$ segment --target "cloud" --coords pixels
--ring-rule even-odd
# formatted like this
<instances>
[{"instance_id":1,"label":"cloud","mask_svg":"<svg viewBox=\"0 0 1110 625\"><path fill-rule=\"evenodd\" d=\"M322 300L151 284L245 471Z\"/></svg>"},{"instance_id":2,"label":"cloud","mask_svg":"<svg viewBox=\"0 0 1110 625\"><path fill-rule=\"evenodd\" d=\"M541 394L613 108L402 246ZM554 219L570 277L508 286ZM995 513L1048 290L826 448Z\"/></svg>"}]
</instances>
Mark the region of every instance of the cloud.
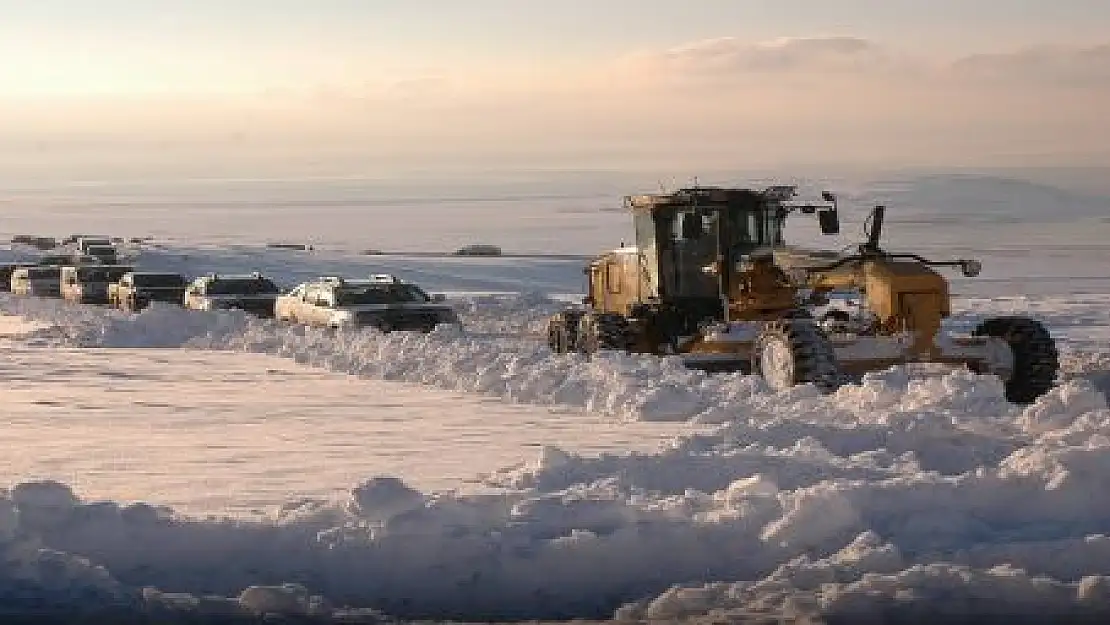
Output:
<instances>
[{"instance_id":1,"label":"cloud","mask_svg":"<svg viewBox=\"0 0 1110 625\"><path fill-rule=\"evenodd\" d=\"M952 64L951 68L958 76L995 81L1064 86L1089 86L1110 87L1110 44L1080 47L1076 46L1046 46L1030 47L1015 51L972 55L959 59Z\"/></svg>"},{"instance_id":2,"label":"cloud","mask_svg":"<svg viewBox=\"0 0 1110 625\"><path fill-rule=\"evenodd\" d=\"M747 42L731 37L725 37L696 41L664 50L635 53L621 60L624 66L646 71L691 76L708 76L833 73L850 73L884 71L902 65L906 61L884 46L863 38L844 36L824 36L820 37L787 37L764 42Z\"/></svg>"},{"instance_id":3,"label":"cloud","mask_svg":"<svg viewBox=\"0 0 1110 625\"><path fill-rule=\"evenodd\" d=\"M916 83L938 84L964 82L998 85L1037 85L1047 87L1110 87L1110 44L1035 46L1017 50L983 53L954 58L916 58L885 43L852 36L821 36L817 37L790 37L761 42L750 42L731 37L724 37L695 41L663 50L638 52L619 59L617 64L626 74L660 82L713 80L725 84L730 81L757 81L761 83L798 84L797 78L845 80L880 80L889 85Z\"/></svg>"}]
</instances>

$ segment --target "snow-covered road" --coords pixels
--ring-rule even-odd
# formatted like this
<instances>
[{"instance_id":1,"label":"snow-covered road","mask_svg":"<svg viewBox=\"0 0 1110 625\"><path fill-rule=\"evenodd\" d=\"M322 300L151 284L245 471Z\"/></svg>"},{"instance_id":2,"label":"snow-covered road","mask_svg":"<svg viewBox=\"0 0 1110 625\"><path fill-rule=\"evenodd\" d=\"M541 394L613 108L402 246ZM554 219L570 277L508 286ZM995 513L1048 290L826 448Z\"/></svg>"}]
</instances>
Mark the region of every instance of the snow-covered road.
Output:
<instances>
[{"instance_id":1,"label":"snow-covered road","mask_svg":"<svg viewBox=\"0 0 1110 625\"><path fill-rule=\"evenodd\" d=\"M276 507L298 497L342 497L362 480L375 475L396 475L421 490L474 490L480 475L535 458L549 445L590 454L653 450L665 439L692 428L679 423L618 423L597 415L499 401L491 398L336 373L270 355L181 349L45 348L21 344L17 337L45 326L16 316L0 316L0 373L0 405L4 406L3 438L8 449L0 480L53 479L72 484L82 496L126 502L143 501L167 505L186 514L272 514Z\"/></svg>"}]
</instances>

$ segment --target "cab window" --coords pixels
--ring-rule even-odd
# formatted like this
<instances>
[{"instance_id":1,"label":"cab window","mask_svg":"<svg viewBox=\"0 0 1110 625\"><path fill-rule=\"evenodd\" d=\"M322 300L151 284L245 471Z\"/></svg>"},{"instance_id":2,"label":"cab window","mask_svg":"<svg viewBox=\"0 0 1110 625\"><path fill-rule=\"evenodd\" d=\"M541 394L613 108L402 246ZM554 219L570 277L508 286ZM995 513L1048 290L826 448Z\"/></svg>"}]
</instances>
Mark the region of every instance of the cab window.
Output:
<instances>
[{"instance_id":1,"label":"cab window","mask_svg":"<svg viewBox=\"0 0 1110 625\"><path fill-rule=\"evenodd\" d=\"M612 294L619 294L621 291L621 265L619 262L611 261L606 266L607 270L606 281L607 291Z\"/></svg>"}]
</instances>

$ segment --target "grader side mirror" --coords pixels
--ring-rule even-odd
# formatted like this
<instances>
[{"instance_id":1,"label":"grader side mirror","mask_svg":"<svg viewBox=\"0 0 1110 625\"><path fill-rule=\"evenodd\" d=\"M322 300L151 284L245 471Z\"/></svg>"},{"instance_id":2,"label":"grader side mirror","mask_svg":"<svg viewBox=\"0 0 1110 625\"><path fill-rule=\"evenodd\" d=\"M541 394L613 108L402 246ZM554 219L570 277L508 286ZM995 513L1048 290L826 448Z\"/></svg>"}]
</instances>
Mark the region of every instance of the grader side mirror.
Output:
<instances>
[{"instance_id":1,"label":"grader side mirror","mask_svg":"<svg viewBox=\"0 0 1110 625\"><path fill-rule=\"evenodd\" d=\"M839 234L840 230L838 212L834 209L830 210L826 210L818 212L818 220L822 234L827 235L834 235Z\"/></svg>"},{"instance_id":2,"label":"grader side mirror","mask_svg":"<svg viewBox=\"0 0 1110 625\"><path fill-rule=\"evenodd\" d=\"M976 277L981 274L982 267L981 262L974 260L964 260L960 262L962 274L966 277Z\"/></svg>"}]
</instances>

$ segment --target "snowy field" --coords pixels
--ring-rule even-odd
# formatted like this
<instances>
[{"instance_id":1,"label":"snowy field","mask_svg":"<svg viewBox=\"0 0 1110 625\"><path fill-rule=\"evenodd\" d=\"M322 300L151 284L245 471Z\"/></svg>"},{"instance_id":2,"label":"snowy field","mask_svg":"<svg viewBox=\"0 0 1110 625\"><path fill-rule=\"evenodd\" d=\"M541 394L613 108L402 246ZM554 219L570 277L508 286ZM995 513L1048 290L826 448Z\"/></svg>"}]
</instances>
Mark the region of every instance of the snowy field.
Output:
<instances>
[{"instance_id":1,"label":"snowy field","mask_svg":"<svg viewBox=\"0 0 1110 625\"><path fill-rule=\"evenodd\" d=\"M49 479L70 483L78 492L127 503L153 500L195 517L206 514L263 516L296 496L335 497L368 476L399 474L420 490L473 490L480 473L490 473L520 458L538 456L546 445L592 454L636 449L648 451L684 427L664 424L620 424L588 414L562 414L549 409L501 402L488 398L349 376L266 355L191 350L82 348L43 349L19 343L18 335L37 326L12 322L19 317L0 317L0 330L13 339L0 344L6 420L3 434L10 450L3 468L4 480Z\"/></svg>"},{"instance_id":2,"label":"snowy field","mask_svg":"<svg viewBox=\"0 0 1110 625\"><path fill-rule=\"evenodd\" d=\"M336 606L371 609L404 618L503 619L523 618L726 619L755 614L837 620L896 613L944 623L944 615L1110 616L1110 249L1110 200L1053 188L986 178L927 178L854 184L855 199L888 198L890 246L945 257L975 252L984 262L983 278L954 280L957 328L987 314L1018 312L1042 318L1060 341L1064 370L1057 388L1028 408L1007 404L997 380L956 371L916 377L892 368L824 397L805 387L775 396L754 378L693 372L665 359L616 355L594 359L553 355L538 340L544 317L582 289L581 261L563 258L477 259L358 255L386 239L412 243L406 252L444 250L479 239L521 252L586 254L619 241L623 214L587 210L598 190L544 201L578 208L546 219L533 202L548 189L496 196L466 189L424 207L444 219L400 226L388 220L378 241L332 238L310 252L266 249L263 243L305 232L311 188L281 207L280 228L240 225L238 240L185 229L136 250L138 265L187 272L263 270L288 286L317 275L395 271L443 293L458 307L468 331L413 336L322 332L224 313L200 313L159 306L137 314L0 295L0 348L9 495L0 508L0 603L13 606L95 604L161 615L236 615L251 609L353 619ZM13 213L12 231L64 234L76 229L130 236L161 234L134 224L161 223L173 202L199 202L198 214L262 215L250 188L191 195L94 187L87 223L35 221L34 206L75 206L81 191L24 190L25 213ZM359 214L356 189L342 187L329 207L373 233L375 208L391 206L381 197ZM98 221L113 203L135 203L134 221ZM849 244L858 232L846 210L844 236L827 247ZM812 225L799 224L796 237L813 239ZM463 241L452 224L471 223Z\"/></svg>"}]
</instances>

